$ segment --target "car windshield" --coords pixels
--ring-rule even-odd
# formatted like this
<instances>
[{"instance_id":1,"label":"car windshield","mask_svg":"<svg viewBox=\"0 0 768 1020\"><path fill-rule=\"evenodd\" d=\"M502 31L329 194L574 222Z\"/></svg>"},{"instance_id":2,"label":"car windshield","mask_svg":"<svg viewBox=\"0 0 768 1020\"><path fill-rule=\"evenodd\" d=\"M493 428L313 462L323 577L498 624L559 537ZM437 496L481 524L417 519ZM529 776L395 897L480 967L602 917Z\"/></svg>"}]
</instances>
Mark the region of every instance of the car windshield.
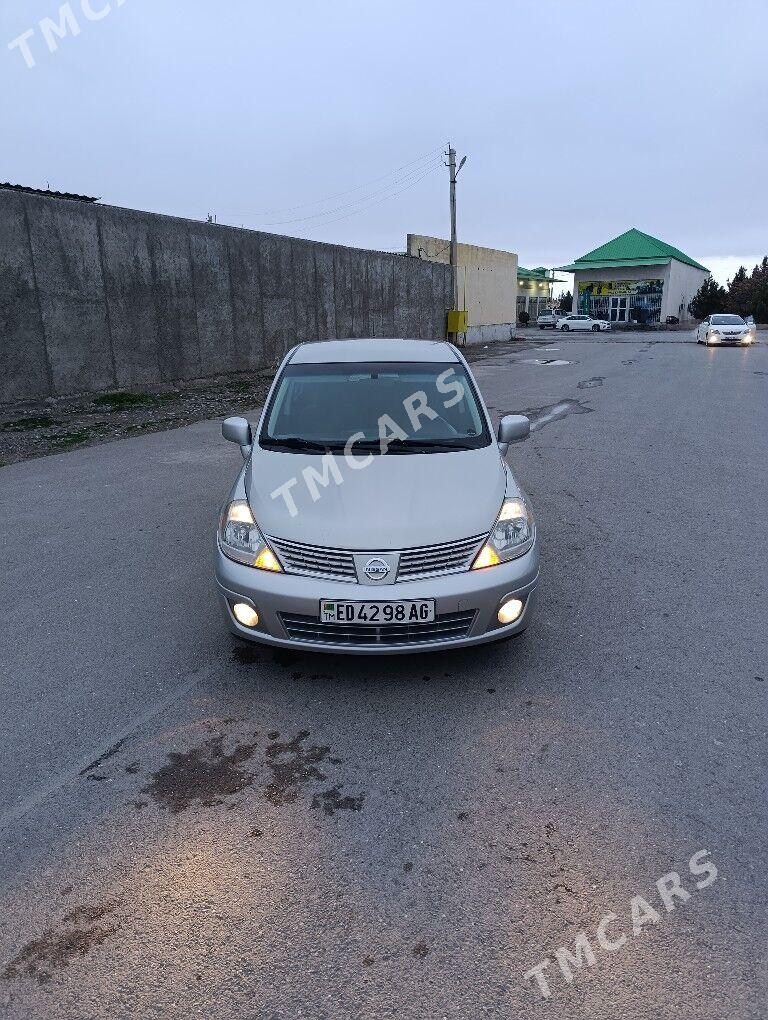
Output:
<instances>
[{"instance_id":1,"label":"car windshield","mask_svg":"<svg viewBox=\"0 0 768 1020\"><path fill-rule=\"evenodd\" d=\"M712 324L717 325L746 325L745 321L741 316L733 314L719 314L711 316L711 320Z\"/></svg>"},{"instance_id":2,"label":"car windshield","mask_svg":"<svg viewBox=\"0 0 768 1020\"><path fill-rule=\"evenodd\" d=\"M293 452L348 452L354 455L361 450L375 454L432 453L481 448L490 445L491 437L472 382L460 363L337 363L287 365L272 396L260 436L260 445L266 449Z\"/></svg>"}]
</instances>

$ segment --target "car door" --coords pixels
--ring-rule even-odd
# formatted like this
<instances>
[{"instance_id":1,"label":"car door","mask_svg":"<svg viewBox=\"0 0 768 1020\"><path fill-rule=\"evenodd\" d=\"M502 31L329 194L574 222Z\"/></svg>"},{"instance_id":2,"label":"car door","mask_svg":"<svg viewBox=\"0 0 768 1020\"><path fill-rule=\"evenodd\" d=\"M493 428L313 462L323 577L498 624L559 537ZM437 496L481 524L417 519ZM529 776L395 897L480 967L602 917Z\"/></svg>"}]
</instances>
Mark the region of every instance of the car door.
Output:
<instances>
[{"instance_id":1,"label":"car door","mask_svg":"<svg viewBox=\"0 0 768 1020\"><path fill-rule=\"evenodd\" d=\"M590 330L592 321L590 316L586 315L579 315L577 328L580 330Z\"/></svg>"}]
</instances>

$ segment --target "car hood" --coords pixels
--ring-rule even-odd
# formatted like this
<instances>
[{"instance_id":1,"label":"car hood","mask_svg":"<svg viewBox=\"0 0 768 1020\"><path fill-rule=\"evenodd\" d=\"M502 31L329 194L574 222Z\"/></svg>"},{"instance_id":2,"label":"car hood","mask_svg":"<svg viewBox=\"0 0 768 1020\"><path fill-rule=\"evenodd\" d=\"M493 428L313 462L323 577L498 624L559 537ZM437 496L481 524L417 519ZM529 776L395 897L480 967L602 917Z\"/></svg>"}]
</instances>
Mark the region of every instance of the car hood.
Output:
<instances>
[{"instance_id":1,"label":"car hood","mask_svg":"<svg viewBox=\"0 0 768 1020\"><path fill-rule=\"evenodd\" d=\"M257 524L268 536L328 547L367 550L387 550L449 542L489 532L503 502L507 476L495 442L484 449L437 454L391 454L373 457L366 467L352 469L342 455L329 457L255 449L245 477L247 496ZM332 460L342 481L338 484L329 471L330 485L316 488L319 498L314 502L303 473L308 470L322 475L328 460ZM294 479L298 480L287 490L295 505L293 516L283 494L271 495Z\"/></svg>"}]
</instances>

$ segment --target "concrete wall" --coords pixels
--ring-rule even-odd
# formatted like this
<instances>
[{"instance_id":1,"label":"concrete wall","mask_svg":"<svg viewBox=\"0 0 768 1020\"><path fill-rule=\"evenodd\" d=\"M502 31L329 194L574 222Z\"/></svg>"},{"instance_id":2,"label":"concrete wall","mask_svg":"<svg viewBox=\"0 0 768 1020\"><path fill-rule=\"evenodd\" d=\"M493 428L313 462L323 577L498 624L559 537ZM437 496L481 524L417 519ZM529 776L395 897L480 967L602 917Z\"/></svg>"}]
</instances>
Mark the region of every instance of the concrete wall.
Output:
<instances>
[{"instance_id":1,"label":"concrete wall","mask_svg":"<svg viewBox=\"0 0 768 1020\"><path fill-rule=\"evenodd\" d=\"M393 254L355 249L112 207L0 191L0 402L177 381L273 366L294 343L336 337L445 337L446 312L452 300L450 267Z\"/></svg>"},{"instance_id":2,"label":"concrete wall","mask_svg":"<svg viewBox=\"0 0 768 1020\"><path fill-rule=\"evenodd\" d=\"M509 338L509 329L516 321L518 257L515 253L465 244L458 244L458 278L459 306L467 310L469 323L468 340ZM407 250L409 255L439 263L450 264L450 245L448 240L428 236L407 234Z\"/></svg>"},{"instance_id":3,"label":"concrete wall","mask_svg":"<svg viewBox=\"0 0 768 1020\"><path fill-rule=\"evenodd\" d=\"M679 317L681 321L692 321L692 317L688 310L688 305L699 289L709 273L673 259L669 267L669 276L665 283L662 305L662 324L668 314Z\"/></svg>"}]
</instances>

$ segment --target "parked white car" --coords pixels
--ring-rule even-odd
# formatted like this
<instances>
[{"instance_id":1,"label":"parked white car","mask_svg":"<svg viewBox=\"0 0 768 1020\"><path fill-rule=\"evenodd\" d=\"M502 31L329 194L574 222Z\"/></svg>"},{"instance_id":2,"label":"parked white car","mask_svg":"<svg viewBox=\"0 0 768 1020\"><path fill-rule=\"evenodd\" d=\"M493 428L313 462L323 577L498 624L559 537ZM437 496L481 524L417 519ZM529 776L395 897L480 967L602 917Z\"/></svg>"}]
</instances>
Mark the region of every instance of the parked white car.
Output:
<instances>
[{"instance_id":1,"label":"parked white car","mask_svg":"<svg viewBox=\"0 0 768 1020\"><path fill-rule=\"evenodd\" d=\"M740 316L735 314L713 313L706 318L697 328L695 334L697 343L703 343L707 346L725 344L751 345L756 340L756 330L754 324L751 325Z\"/></svg>"},{"instance_id":2,"label":"parked white car","mask_svg":"<svg viewBox=\"0 0 768 1020\"><path fill-rule=\"evenodd\" d=\"M611 324L606 320L595 319L590 316L585 314L571 313L566 316L559 318L557 322L557 329L564 331L575 330L598 331L611 330Z\"/></svg>"},{"instance_id":3,"label":"parked white car","mask_svg":"<svg viewBox=\"0 0 768 1020\"><path fill-rule=\"evenodd\" d=\"M537 317L536 324L540 329L551 328L556 328L559 319L562 318L562 314L558 311L551 309L549 309L544 311Z\"/></svg>"}]
</instances>

